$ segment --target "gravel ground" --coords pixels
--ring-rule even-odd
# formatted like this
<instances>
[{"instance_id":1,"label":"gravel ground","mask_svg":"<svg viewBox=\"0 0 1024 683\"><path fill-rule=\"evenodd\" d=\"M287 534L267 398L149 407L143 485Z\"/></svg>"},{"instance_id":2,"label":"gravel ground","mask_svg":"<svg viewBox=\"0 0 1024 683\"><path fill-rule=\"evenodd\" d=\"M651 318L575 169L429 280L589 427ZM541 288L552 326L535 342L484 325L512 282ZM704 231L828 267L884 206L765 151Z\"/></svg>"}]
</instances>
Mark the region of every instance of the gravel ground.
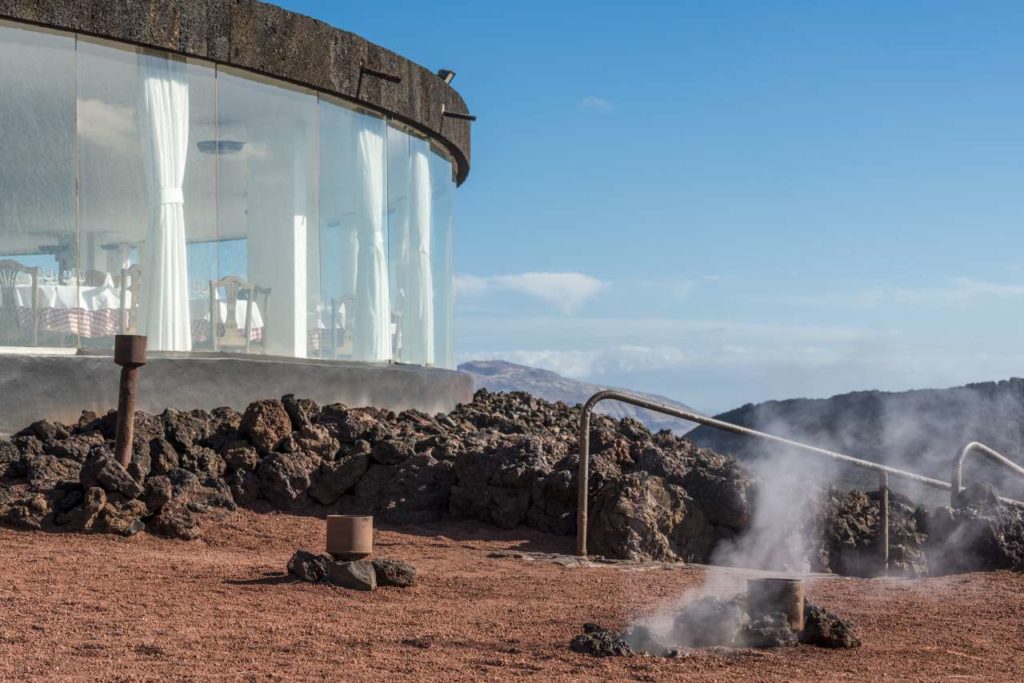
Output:
<instances>
[{"instance_id":1,"label":"gravel ground","mask_svg":"<svg viewBox=\"0 0 1024 683\"><path fill-rule=\"evenodd\" d=\"M536 680L882 680L1024 680L1024 576L1002 572L920 580L819 579L809 585L809 598L854 620L865 645L853 651L828 651L810 647L765 651L701 651L671 661L646 657L598 659L572 653L566 645L586 621L616 627L698 589L709 577L700 567L636 570L613 567L566 568L551 563L487 557L496 550L571 551L571 540L523 531L501 532L465 524L378 532L376 556L407 559L416 565L421 583L412 589L380 589L371 595L292 581L282 570L296 547L322 548L322 520L284 515L239 512L205 524L203 540L192 542L163 540L146 534L133 538L0 531L0 563L4 580L0 641L0 673L3 679L140 680L151 679L240 680L509 680L533 676ZM714 583L742 581L740 576L715 572Z\"/></svg>"}]
</instances>

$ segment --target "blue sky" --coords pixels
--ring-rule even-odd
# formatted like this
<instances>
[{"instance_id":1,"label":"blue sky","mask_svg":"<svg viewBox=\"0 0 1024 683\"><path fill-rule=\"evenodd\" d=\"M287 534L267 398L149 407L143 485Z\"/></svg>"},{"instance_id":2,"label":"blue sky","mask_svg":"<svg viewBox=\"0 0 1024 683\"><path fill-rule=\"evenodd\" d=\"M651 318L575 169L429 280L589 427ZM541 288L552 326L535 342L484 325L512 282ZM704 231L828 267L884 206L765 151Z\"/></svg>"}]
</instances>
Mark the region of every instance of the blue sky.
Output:
<instances>
[{"instance_id":1,"label":"blue sky","mask_svg":"<svg viewBox=\"0 0 1024 683\"><path fill-rule=\"evenodd\" d=\"M1024 2L886 2L410 2L382 3L282 2L285 6L350 30L432 68L453 68L456 86L480 120L474 125L472 172L457 197L458 351L460 359L496 356L547 367L571 376L665 394L713 413L750 401L878 388L895 390L1003 378L1024 373L1024 42Z\"/></svg>"}]
</instances>

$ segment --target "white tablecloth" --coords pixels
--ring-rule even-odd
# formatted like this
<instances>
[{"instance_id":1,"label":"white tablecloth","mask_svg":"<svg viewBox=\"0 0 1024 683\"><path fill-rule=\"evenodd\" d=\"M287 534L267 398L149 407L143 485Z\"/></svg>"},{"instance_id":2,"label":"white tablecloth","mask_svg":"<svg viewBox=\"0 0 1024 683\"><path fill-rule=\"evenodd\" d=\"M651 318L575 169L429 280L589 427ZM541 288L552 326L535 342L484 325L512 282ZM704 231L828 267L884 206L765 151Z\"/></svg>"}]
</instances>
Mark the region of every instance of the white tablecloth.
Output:
<instances>
[{"instance_id":1,"label":"white tablecloth","mask_svg":"<svg viewBox=\"0 0 1024 683\"><path fill-rule=\"evenodd\" d=\"M99 286L88 286L41 284L39 288L39 309L80 309L86 311L97 311L111 309L120 309L121 305L120 291L111 284ZM32 308L32 286L26 284L15 287L15 299L17 307ZM130 308L130 298L126 303L126 308ZM130 297L130 291L125 294Z\"/></svg>"}]
</instances>

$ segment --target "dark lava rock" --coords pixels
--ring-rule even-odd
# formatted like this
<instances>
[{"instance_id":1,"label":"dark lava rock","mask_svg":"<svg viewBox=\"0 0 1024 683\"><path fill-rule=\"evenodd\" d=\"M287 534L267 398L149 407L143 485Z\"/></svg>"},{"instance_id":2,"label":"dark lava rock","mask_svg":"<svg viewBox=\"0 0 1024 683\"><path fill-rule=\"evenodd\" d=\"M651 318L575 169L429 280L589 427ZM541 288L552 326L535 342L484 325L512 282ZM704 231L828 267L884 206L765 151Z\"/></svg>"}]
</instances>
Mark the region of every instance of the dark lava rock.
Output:
<instances>
[{"instance_id":1,"label":"dark lava rock","mask_svg":"<svg viewBox=\"0 0 1024 683\"><path fill-rule=\"evenodd\" d=\"M281 400L262 400L250 404L243 415L239 428L240 433L251 441L260 453L266 454L272 451L285 438L289 436L293 430L290 417Z\"/></svg>"},{"instance_id":2,"label":"dark lava rock","mask_svg":"<svg viewBox=\"0 0 1024 683\"><path fill-rule=\"evenodd\" d=\"M40 489L51 488L61 482L74 482L78 481L82 466L74 460L63 459L51 455L43 454L25 461L25 477L33 488Z\"/></svg>"},{"instance_id":3,"label":"dark lava rock","mask_svg":"<svg viewBox=\"0 0 1024 683\"><path fill-rule=\"evenodd\" d=\"M184 412L172 409L167 409L162 416L167 438L177 447L185 451L199 445L211 433L211 423L210 416L207 412L200 410L195 410Z\"/></svg>"},{"instance_id":4,"label":"dark lava rock","mask_svg":"<svg viewBox=\"0 0 1024 683\"><path fill-rule=\"evenodd\" d=\"M884 571L881 565L881 519L880 494L876 491L840 491L831 488L826 492L821 517L821 538L814 568L821 571L831 571L842 575L870 577L882 575ZM903 496L890 491L889 504L889 575L920 576L928 573L928 561L924 549L926 537L923 531L922 512Z\"/></svg>"},{"instance_id":5,"label":"dark lava rock","mask_svg":"<svg viewBox=\"0 0 1024 683\"><path fill-rule=\"evenodd\" d=\"M96 486L103 488L108 493L118 493L130 499L139 497L143 492L143 487L115 460L108 453L101 451L94 451L81 467L80 480L82 487L87 489Z\"/></svg>"},{"instance_id":6,"label":"dark lava rock","mask_svg":"<svg viewBox=\"0 0 1024 683\"><path fill-rule=\"evenodd\" d=\"M357 454L346 457L334 462L325 462L321 464L318 478L309 491L311 497L326 505L333 504L344 494L352 490L366 472L369 466L369 457L364 454Z\"/></svg>"},{"instance_id":7,"label":"dark lava rock","mask_svg":"<svg viewBox=\"0 0 1024 683\"><path fill-rule=\"evenodd\" d=\"M371 458L376 462L383 465L396 465L400 464L405 460L415 454L415 441L410 439L404 439L390 438L376 443L373 447L371 454Z\"/></svg>"},{"instance_id":8,"label":"dark lava rock","mask_svg":"<svg viewBox=\"0 0 1024 683\"><path fill-rule=\"evenodd\" d=\"M333 585L349 589L365 591L371 591L376 589L377 585L375 569L373 563L365 560L346 562L331 561L327 564L325 580Z\"/></svg>"},{"instance_id":9,"label":"dark lava rock","mask_svg":"<svg viewBox=\"0 0 1024 683\"><path fill-rule=\"evenodd\" d=\"M189 508L187 503L180 500L171 500L163 506L158 514L150 519L147 526L153 533L171 538L178 538L186 540L192 540L199 537L200 531L195 515Z\"/></svg>"},{"instance_id":10,"label":"dark lava rock","mask_svg":"<svg viewBox=\"0 0 1024 683\"><path fill-rule=\"evenodd\" d=\"M260 481L260 495L279 509L291 509L307 491L311 483L311 475L316 465L308 456L296 453L288 454L273 452L264 459L257 470L257 475Z\"/></svg>"},{"instance_id":11,"label":"dark lava rock","mask_svg":"<svg viewBox=\"0 0 1024 683\"><path fill-rule=\"evenodd\" d=\"M670 484L660 477L639 472L624 475L618 480L607 482L595 495L591 504L589 538L594 552L614 557L648 560L679 560L701 562L708 558L716 540L716 529L708 523L701 510L682 487Z\"/></svg>"},{"instance_id":12,"label":"dark lava rock","mask_svg":"<svg viewBox=\"0 0 1024 683\"><path fill-rule=\"evenodd\" d=\"M239 469L231 472L226 478L226 482L229 488L231 495L236 503L243 506L250 505L256 502L259 496L259 492L260 480L253 471Z\"/></svg>"},{"instance_id":13,"label":"dark lava rock","mask_svg":"<svg viewBox=\"0 0 1024 683\"><path fill-rule=\"evenodd\" d=\"M584 633L574 637L570 643L570 649L577 652L594 656L631 656L635 653L628 643L619 635L611 631L606 630L595 624L584 624Z\"/></svg>"},{"instance_id":14,"label":"dark lava rock","mask_svg":"<svg viewBox=\"0 0 1024 683\"><path fill-rule=\"evenodd\" d=\"M159 437L150 442L151 473L159 475L166 474L179 466L179 455L176 448L166 438Z\"/></svg>"},{"instance_id":15,"label":"dark lava rock","mask_svg":"<svg viewBox=\"0 0 1024 683\"><path fill-rule=\"evenodd\" d=\"M22 497L14 500L10 504L0 507L3 511L3 520L15 528L30 530L38 530L43 528L44 522L52 512L47 497L39 493L29 493Z\"/></svg>"},{"instance_id":16,"label":"dark lava rock","mask_svg":"<svg viewBox=\"0 0 1024 683\"><path fill-rule=\"evenodd\" d=\"M143 496L143 500L149 513L156 513L167 503L173 498L173 486L169 477L165 475L157 475L146 480Z\"/></svg>"},{"instance_id":17,"label":"dark lava rock","mask_svg":"<svg viewBox=\"0 0 1024 683\"><path fill-rule=\"evenodd\" d=\"M409 587L415 585L416 571L413 565L402 560L386 559L380 559L371 561L376 575L376 584L380 586Z\"/></svg>"},{"instance_id":18,"label":"dark lava rock","mask_svg":"<svg viewBox=\"0 0 1024 683\"><path fill-rule=\"evenodd\" d=\"M832 612L822 607L806 602L804 610L804 629L799 635L799 642L805 644L828 648L855 648L860 646L861 642L855 633L851 623L842 619Z\"/></svg>"},{"instance_id":19,"label":"dark lava rock","mask_svg":"<svg viewBox=\"0 0 1024 683\"><path fill-rule=\"evenodd\" d=\"M140 500L129 500L115 505L108 502L100 511L92 523L92 529L101 533L110 533L125 536L132 536L142 531L145 527L142 517L147 514L147 506Z\"/></svg>"},{"instance_id":20,"label":"dark lava rock","mask_svg":"<svg viewBox=\"0 0 1024 683\"><path fill-rule=\"evenodd\" d=\"M237 441L227 445L222 454L224 460L229 471L246 470L255 470L261 461L261 457L255 449L246 442L241 441Z\"/></svg>"},{"instance_id":21,"label":"dark lava rock","mask_svg":"<svg viewBox=\"0 0 1024 683\"><path fill-rule=\"evenodd\" d=\"M1001 502L991 484L975 483L959 493L956 508L939 508L924 516L924 525L927 536L927 552L929 565L933 574L1002 569L1024 570L1024 508Z\"/></svg>"},{"instance_id":22,"label":"dark lava rock","mask_svg":"<svg viewBox=\"0 0 1024 683\"><path fill-rule=\"evenodd\" d=\"M796 645L798 641L797 635L792 629L785 615L779 614L767 614L750 621L740 632L740 638L746 646L756 648L770 648Z\"/></svg>"},{"instance_id":23,"label":"dark lava rock","mask_svg":"<svg viewBox=\"0 0 1024 683\"><path fill-rule=\"evenodd\" d=\"M100 487L92 487L85 491L80 505L57 515L55 522L66 527L70 531L91 531L95 521L100 512L106 507L107 501L106 493Z\"/></svg>"},{"instance_id":24,"label":"dark lava rock","mask_svg":"<svg viewBox=\"0 0 1024 683\"><path fill-rule=\"evenodd\" d=\"M428 454L418 454L409 458L396 468L381 468L393 471L392 476L385 478L378 487L374 513L383 521L395 524L416 524L439 521L447 508L450 495L452 466L448 463L440 463Z\"/></svg>"},{"instance_id":25,"label":"dark lava rock","mask_svg":"<svg viewBox=\"0 0 1024 683\"><path fill-rule=\"evenodd\" d=\"M314 583L324 580L327 575L328 564L333 562L333 558L326 554L315 554L308 551L298 550L289 561L287 567L288 572L301 580Z\"/></svg>"},{"instance_id":26,"label":"dark lava rock","mask_svg":"<svg viewBox=\"0 0 1024 683\"><path fill-rule=\"evenodd\" d=\"M31 434L43 442L67 439L71 435L63 425L46 420L41 420L34 423L17 435L22 436Z\"/></svg>"}]
</instances>

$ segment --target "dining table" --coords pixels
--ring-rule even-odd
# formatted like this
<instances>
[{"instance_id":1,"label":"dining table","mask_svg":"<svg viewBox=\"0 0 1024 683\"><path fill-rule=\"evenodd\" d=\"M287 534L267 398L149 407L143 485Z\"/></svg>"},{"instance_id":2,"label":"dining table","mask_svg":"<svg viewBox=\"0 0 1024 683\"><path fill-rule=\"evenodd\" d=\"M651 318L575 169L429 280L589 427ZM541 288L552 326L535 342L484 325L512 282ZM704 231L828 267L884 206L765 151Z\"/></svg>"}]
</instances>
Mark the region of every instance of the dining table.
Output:
<instances>
[{"instance_id":1,"label":"dining table","mask_svg":"<svg viewBox=\"0 0 1024 683\"><path fill-rule=\"evenodd\" d=\"M112 277L108 274L105 281L99 285L89 285L69 283L42 283L37 286L38 296L37 306L33 307L33 288L31 284L19 284L14 287L14 303L18 311L19 323L26 328L32 325L33 311L38 310L38 322L40 330L64 334L71 334L89 338L114 336L121 331L122 293L114 284ZM130 292L125 292L125 310L131 310Z\"/></svg>"}]
</instances>

